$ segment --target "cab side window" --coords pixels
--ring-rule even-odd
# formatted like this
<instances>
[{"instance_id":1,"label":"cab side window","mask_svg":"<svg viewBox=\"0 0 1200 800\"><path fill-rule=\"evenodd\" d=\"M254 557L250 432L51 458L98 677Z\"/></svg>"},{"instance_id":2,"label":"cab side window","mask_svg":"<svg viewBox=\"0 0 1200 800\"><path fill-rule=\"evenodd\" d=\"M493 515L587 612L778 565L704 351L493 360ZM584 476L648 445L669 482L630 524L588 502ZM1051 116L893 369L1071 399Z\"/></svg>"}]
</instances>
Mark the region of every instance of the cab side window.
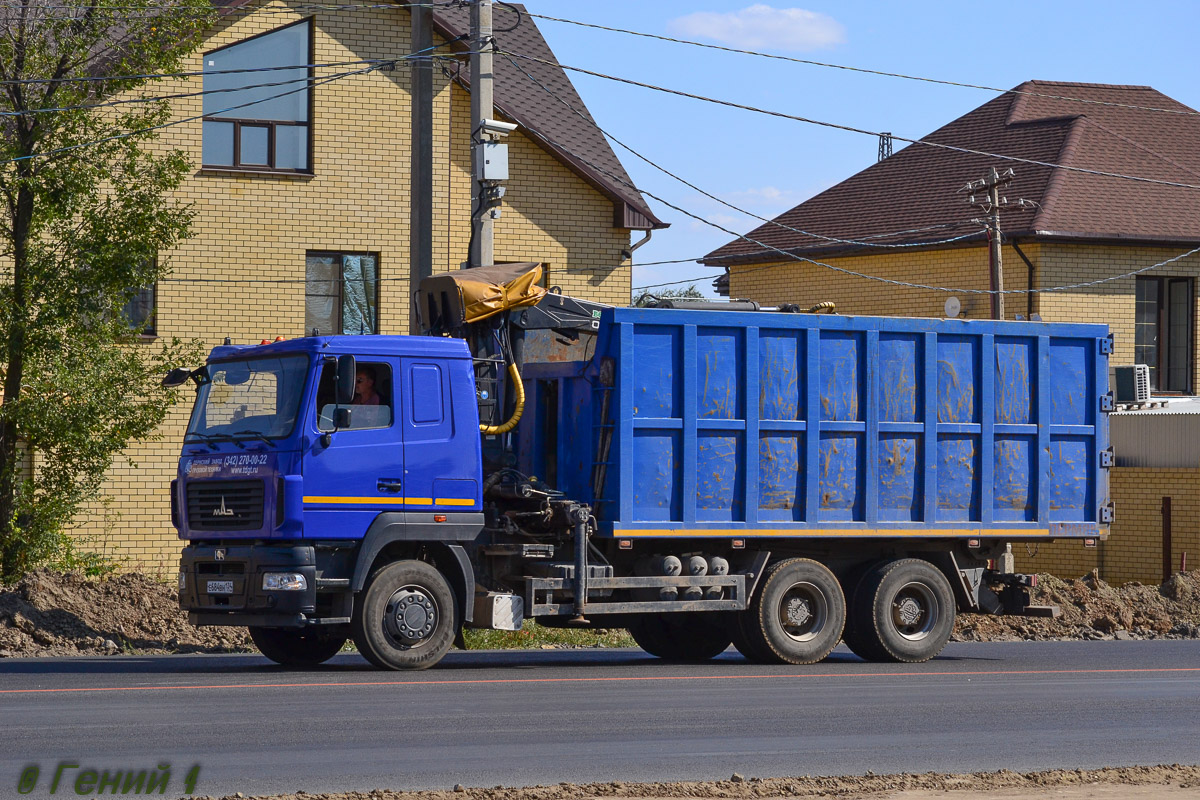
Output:
<instances>
[{"instance_id":1,"label":"cab side window","mask_svg":"<svg viewBox=\"0 0 1200 800\"><path fill-rule=\"evenodd\" d=\"M351 411L351 423L349 429L375 429L391 427L393 418L394 394L393 374L390 366L384 363L368 362L357 362L355 396L349 407ZM332 431L336 402L336 365L329 361L323 367L317 393L318 429L322 431Z\"/></svg>"}]
</instances>

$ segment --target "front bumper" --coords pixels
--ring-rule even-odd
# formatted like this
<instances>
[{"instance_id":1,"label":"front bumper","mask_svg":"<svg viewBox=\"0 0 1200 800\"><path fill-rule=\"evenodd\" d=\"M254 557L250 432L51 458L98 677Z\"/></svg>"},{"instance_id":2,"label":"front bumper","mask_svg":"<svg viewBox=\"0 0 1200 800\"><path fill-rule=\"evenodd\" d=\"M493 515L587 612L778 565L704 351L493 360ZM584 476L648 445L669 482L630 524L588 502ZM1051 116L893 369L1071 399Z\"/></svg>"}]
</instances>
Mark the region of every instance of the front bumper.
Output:
<instances>
[{"instance_id":1,"label":"front bumper","mask_svg":"<svg viewBox=\"0 0 1200 800\"><path fill-rule=\"evenodd\" d=\"M186 582L179 595L180 607L189 613L189 621L194 625L302 627L312 624L316 608L317 573L315 548L308 546L219 544L215 545L191 545L183 549L180 566ZM263 591L263 575L267 572L295 572L305 575L307 589L295 591Z\"/></svg>"}]
</instances>

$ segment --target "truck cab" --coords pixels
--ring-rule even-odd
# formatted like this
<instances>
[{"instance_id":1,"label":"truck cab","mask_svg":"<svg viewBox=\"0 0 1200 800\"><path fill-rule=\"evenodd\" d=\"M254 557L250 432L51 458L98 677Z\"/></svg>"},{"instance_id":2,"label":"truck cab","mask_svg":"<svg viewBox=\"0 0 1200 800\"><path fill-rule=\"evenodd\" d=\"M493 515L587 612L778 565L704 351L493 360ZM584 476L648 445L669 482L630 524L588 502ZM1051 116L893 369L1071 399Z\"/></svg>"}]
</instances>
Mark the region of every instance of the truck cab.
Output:
<instances>
[{"instance_id":1,"label":"truck cab","mask_svg":"<svg viewBox=\"0 0 1200 800\"><path fill-rule=\"evenodd\" d=\"M176 480L171 484L173 523L185 541L180 576L181 601L194 624L248 624L258 644L278 650L293 638L308 648L319 642L345 642L353 611L353 595L367 576L355 573L359 558L374 559L381 551L417 539L437 543L438 558L457 565L454 542L474 540L483 527L480 440L471 356L463 340L438 337L315 337L250 346L222 346L213 350L205 366L188 374L196 386L196 402L186 431ZM461 617L460 602L444 611Z\"/></svg>"}]
</instances>

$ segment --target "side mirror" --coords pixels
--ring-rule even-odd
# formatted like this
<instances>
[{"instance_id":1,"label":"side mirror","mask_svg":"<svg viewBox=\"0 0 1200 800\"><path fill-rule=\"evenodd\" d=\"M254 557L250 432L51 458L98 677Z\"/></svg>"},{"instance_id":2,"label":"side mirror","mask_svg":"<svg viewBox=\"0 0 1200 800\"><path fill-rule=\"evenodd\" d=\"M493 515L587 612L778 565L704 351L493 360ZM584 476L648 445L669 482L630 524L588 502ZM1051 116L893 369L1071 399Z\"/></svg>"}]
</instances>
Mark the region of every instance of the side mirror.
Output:
<instances>
[{"instance_id":1,"label":"side mirror","mask_svg":"<svg viewBox=\"0 0 1200 800\"><path fill-rule=\"evenodd\" d=\"M187 381L191 374L190 370L183 368L175 368L168 373L162 380L161 385L165 388L171 388L181 386Z\"/></svg>"},{"instance_id":2,"label":"side mirror","mask_svg":"<svg viewBox=\"0 0 1200 800\"><path fill-rule=\"evenodd\" d=\"M327 448L332 445L332 433L338 430L346 429L351 426L352 413L352 409L348 407L336 407L333 413L333 431L325 431L321 436L320 441L322 446Z\"/></svg>"},{"instance_id":3,"label":"side mirror","mask_svg":"<svg viewBox=\"0 0 1200 800\"><path fill-rule=\"evenodd\" d=\"M340 355L337 360L336 401L337 405L347 405L353 402L355 393L356 367L356 361L354 355ZM336 427L344 427L340 425Z\"/></svg>"}]
</instances>

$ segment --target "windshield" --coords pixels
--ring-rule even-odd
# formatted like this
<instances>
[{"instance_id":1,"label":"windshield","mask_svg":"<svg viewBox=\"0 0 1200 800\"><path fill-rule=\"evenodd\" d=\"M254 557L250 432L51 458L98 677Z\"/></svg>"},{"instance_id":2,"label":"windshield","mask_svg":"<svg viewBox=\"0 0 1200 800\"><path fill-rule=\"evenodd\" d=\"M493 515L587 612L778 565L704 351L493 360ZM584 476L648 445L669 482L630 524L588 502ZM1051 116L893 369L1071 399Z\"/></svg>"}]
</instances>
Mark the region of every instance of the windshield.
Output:
<instances>
[{"instance_id":1,"label":"windshield","mask_svg":"<svg viewBox=\"0 0 1200 800\"><path fill-rule=\"evenodd\" d=\"M293 430L308 370L308 361L303 355L259 358L210 364L205 368L185 439L213 441L248 438L270 439L286 437Z\"/></svg>"}]
</instances>

